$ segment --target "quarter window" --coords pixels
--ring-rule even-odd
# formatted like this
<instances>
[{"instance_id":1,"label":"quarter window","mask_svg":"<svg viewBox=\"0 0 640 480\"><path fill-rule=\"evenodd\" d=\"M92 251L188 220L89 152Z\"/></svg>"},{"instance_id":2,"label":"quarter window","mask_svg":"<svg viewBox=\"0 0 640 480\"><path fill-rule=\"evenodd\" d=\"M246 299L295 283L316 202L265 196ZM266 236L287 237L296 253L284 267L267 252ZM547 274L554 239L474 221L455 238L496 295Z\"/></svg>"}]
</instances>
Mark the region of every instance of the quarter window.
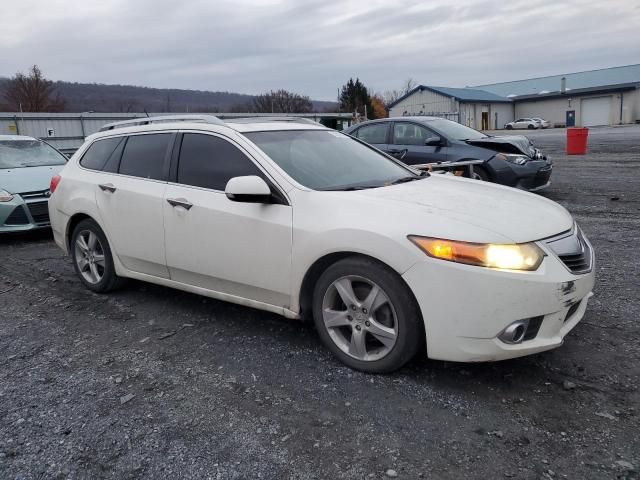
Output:
<instances>
[{"instance_id":1,"label":"quarter window","mask_svg":"<svg viewBox=\"0 0 640 480\"><path fill-rule=\"evenodd\" d=\"M104 170L107 164L115 164L115 168L106 169L113 172L117 171L117 165L120 158L125 137L114 137L95 141L89 147L80 161L80 165L88 169L97 170Z\"/></svg>"},{"instance_id":2,"label":"quarter window","mask_svg":"<svg viewBox=\"0 0 640 480\"><path fill-rule=\"evenodd\" d=\"M387 129L387 123L379 123L361 127L357 132L357 137L367 143L372 144L382 144L386 143Z\"/></svg>"},{"instance_id":3,"label":"quarter window","mask_svg":"<svg viewBox=\"0 0 640 480\"><path fill-rule=\"evenodd\" d=\"M151 134L130 136L127 141L120 164L119 173L142 178L160 180L164 180L164 167L166 154L172 138L172 134L165 133L163 134Z\"/></svg>"},{"instance_id":4,"label":"quarter window","mask_svg":"<svg viewBox=\"0 0 640 480\"><path fill-rule=\"evenodd\" d=\"M246 155L230 142L216 136L200 134L192 134L186 133L183 137L178 165L177 182L181 184L194 186L223 191L231 177L255 175L265 179L264 175Z\"/></svg>"}]
</instances>

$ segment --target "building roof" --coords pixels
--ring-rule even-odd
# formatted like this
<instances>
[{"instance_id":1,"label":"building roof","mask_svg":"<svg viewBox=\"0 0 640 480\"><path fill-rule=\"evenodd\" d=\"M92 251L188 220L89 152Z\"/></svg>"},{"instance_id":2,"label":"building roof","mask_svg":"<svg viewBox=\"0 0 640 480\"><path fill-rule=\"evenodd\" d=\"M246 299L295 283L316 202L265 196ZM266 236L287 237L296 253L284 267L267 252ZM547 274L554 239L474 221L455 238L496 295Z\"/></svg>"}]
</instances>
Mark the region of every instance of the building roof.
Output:
<instances>
[{"instance_id":1,"label":"building roof","mask_svg":"<svg viewBox=\"0 0 640 480\"><path fill-rule=\"evenodd\" d=\"M541 99L547 99L565 97L598 93L607 93L633 90L638 87L638 83L626 83L622 84L608 85L586 88L572 89L568 89L564 92L558 91L525 95L521 95L511 98L515 101L527 101Z\"/></svg>"},{"instance_id":2,"label":"building roof","mask_svg":"<svg viewBox=\"0 0 640 480\"><path fill-rule=\"evenodd\" d=\"M566 87L573 90L632 83L640 83L640 64L630 65L572 73L568 73L507 82L479 85L470 88L477 88L505 97L510 95L517 96L537 94L542 91L555 92L560 90L562 77L566 78Z\"/></svg>"},{"instance_id":3,"label":"building roof","mask_svg":"<svg viewBox=\"0 0 640 480\"><path fill-rule=\"evenodd\" d=\"M388 108L390 108L412 95L416 92L424 90L428 90L457 100L463 102L485 102L496 103L503 102L507 103L512 101L509 99L484 90L469 88L459 88L432 86L419 85L389 105Z\"/></svg>"}]
</instances>

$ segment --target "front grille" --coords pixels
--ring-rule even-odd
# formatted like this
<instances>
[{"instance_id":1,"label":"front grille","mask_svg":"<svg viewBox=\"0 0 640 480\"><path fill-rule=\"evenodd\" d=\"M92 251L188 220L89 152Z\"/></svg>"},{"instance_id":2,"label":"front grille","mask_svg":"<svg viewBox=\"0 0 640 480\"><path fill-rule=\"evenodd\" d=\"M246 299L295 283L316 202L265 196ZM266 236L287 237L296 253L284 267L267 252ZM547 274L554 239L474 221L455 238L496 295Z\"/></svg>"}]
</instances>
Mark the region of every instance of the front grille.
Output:
<instances>
[{"instance_id":1,"label":"front grille","mask_svg":"<svg viewBox=\"0 0 640 480\"><path fill-rule=\"evenodd\" d=\"M569 271L575 274L581 274L590 272L592 267L593 260L593 256L591 247L585 238L580 228L575 225L572 231L546 240L547 245L554 251Z\"/></svg>"},{"instance_id":2,"label":"front grille","mask_svg":"<svg viewBox=\"0 0 640 480\"><path fill-rule=\"evenodd\" d=\"M4 224L7 226L25 225L30 223L25 211L22 206L17 206L5 220Z\"/></svg>"},{"instance_id":3,"label":"front grille","mask_svg":"<svg viewBox=\"0 0 640 480\"><path fill-rule=\"evenodd\" d=\"M20 195L24 200L35 198L47 198L51 195L50 190L46 189L48 190L36 191L28 192L24 192L20 193Z\"/></svg>"},{"instance_id":4,"label":"front grille","mask_svg":"<svg viewBox=\"0 0 640 480\"><path fill-rule=\"evenodd\" d=\"M49 223L50 221L49 217L48 204L47 202L35 202L27 204L31 215L35 223Z\"/></svg>"}]
</instances>

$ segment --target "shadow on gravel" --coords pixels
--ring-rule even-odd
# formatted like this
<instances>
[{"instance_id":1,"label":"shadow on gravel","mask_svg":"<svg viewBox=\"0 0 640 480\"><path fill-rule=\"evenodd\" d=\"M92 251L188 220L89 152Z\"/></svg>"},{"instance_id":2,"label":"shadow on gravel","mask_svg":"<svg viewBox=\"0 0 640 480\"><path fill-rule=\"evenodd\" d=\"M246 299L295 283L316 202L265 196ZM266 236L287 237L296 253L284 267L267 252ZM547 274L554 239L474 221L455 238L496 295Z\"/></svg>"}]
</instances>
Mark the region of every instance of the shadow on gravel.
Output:
<instances>
[{"instance_id":1,"label":"shadow on gravel","mask_svg":"<svg viewBox=\"0 0 640 480\"><path fill-rule=\"evenodd\" d=\"M49 240L53 241L53 235L51 229L39 229L25 232L0 232L0 246L7 245L17 245Z\"/></svg>"}]
</instances>

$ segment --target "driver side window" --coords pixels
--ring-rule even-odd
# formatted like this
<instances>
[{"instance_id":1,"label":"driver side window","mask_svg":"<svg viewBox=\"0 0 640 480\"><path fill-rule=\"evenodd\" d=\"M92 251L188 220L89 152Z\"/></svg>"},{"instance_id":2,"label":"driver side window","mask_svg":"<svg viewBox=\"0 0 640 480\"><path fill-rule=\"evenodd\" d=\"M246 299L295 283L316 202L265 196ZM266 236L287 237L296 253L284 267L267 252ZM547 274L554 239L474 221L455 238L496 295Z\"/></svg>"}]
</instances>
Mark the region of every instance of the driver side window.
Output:
<instances>
[{"instance_id":1,"label":"driver side window","mask_svg":"<svg viewBox=\"0 0 640 480\"><path fill-rule=\"evenodd\" d=\"M424 127L412 123L400 122L395 122L393 130L393 143L397 145L407 145L424 146L426 139L437 135L436 134Z\"/></svg>"},{"instance_id":2,"label":"driver side window","mask_svg":"<svg viewBox=\"0 0 640 480\"><path fill-rule=\"evenodd\" d=\"M220 191L224 191L227 183L232 177L255 175L266 180L265 176L251 160L235 146L226 140L212 135L189 133L185 133L182 140L177 172L177 183L211 189Z\"/></svg>"}]
</instances>

